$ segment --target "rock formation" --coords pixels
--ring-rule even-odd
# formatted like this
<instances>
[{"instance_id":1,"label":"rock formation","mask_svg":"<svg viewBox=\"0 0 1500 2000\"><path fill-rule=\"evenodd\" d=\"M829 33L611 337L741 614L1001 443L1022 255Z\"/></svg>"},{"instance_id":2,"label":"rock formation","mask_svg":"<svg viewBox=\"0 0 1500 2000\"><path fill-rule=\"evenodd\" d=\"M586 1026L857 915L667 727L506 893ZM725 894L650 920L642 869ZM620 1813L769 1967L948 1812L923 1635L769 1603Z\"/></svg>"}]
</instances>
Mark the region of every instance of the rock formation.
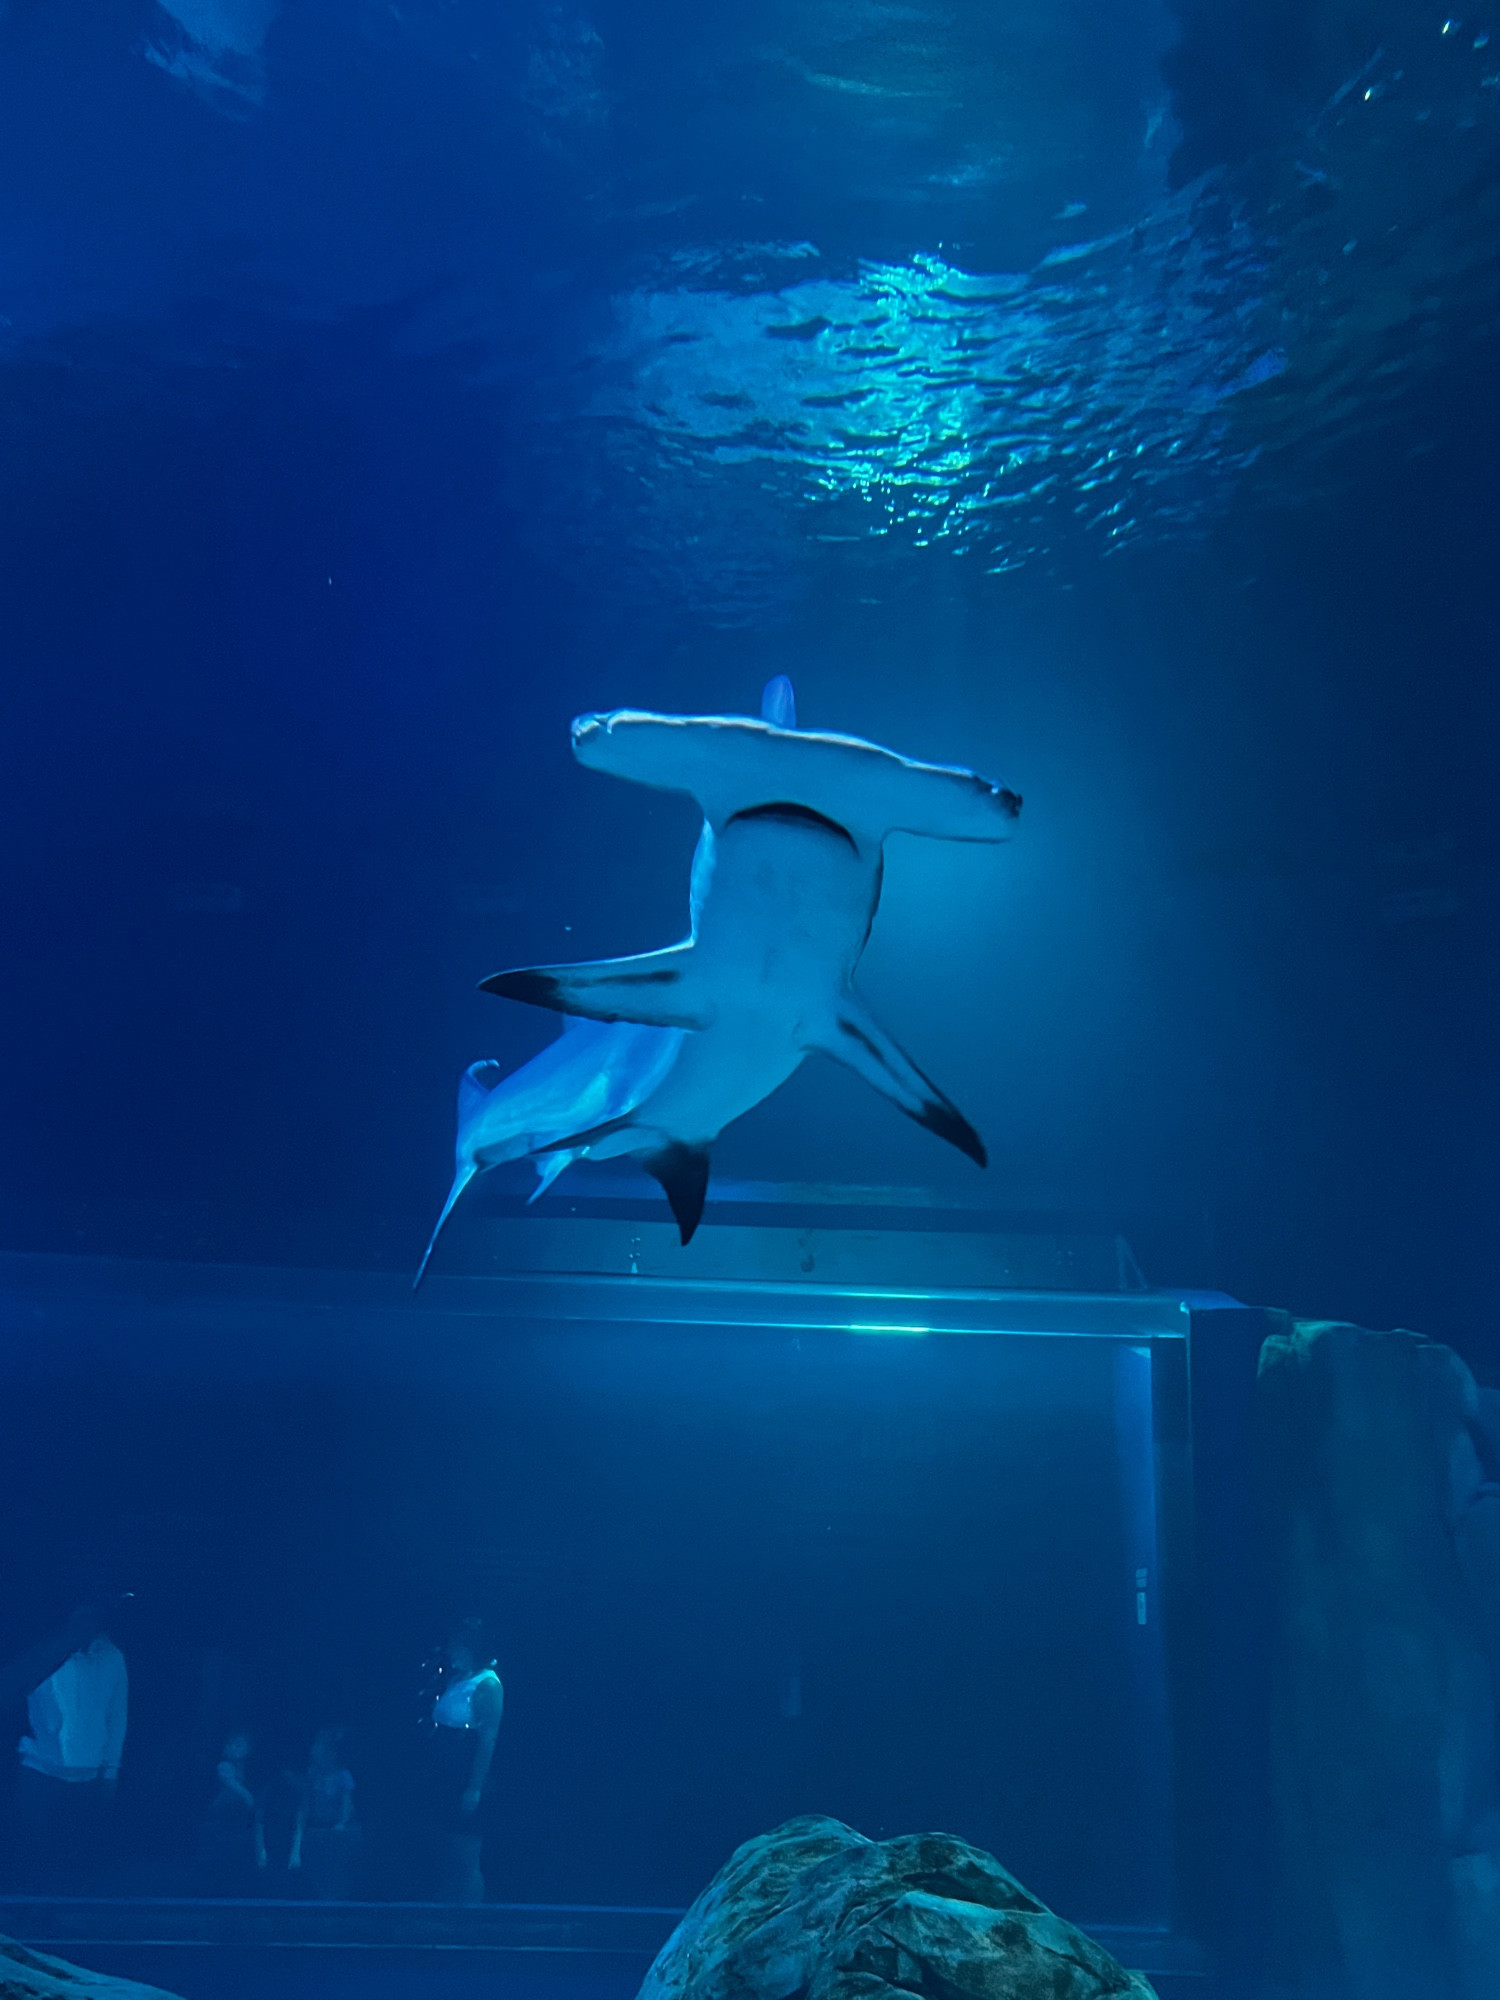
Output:
<instances>
[{"instance_id":1,"label":"rock formation","mask_svg":"<svg viewBox=\"0 0 1500 2000\"><path fill-rule=\"evenodd\" d=\"M0 1995L5 2000L176 2000L173 1996L158 1988L86 1970L60 1959L33 1951L9 1939L0 1938Z\"/></svg>"},{"instance_id":2,"label":"rock formation","mask_svg":"<svg viewBox=\"0 0 1500 2000\"><path fill-rule=\"evenodd\" d=\"M646 1977L637 2000L897 2000L946 2000L1155 2000L1151 1987L1026 1891L990 1856L951 1836L930 1833L874 1843L832 1818L804 1816L741 1846L687 1912Z\"/></svg>"},{"instance_id":3,"label":"rock formation","mask_svg":"<svg viewBox=\"0 0 1500 2000\"><path fill-rule=\"evenodd\" d=\"M1495 2000L1500 1994L1500 1766L1497 1762L1496 1690L1500 1682L1500 1428L1463 1364L1450 1350L1409 1332L1374 1333L1348 1325L1288 1321L1263 1347L1260 1375L1278 1598L1271 1766L1280 1843L1276 1967L1279 1989L1305 2000Z\"/></svg>"}]
</instances>

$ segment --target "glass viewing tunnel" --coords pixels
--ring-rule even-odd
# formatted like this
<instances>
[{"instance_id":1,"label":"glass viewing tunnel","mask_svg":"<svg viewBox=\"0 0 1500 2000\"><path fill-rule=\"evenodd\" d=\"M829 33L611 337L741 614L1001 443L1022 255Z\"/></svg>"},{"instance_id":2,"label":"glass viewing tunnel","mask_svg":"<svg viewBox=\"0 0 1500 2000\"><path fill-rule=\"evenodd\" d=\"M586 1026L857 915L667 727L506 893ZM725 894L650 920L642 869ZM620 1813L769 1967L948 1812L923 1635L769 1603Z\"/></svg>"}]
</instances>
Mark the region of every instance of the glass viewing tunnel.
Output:
<instances>
[{"instance_id":1,"label":"glass viewing tunnel","mask_svg":"<svg viewBox=\"0 0 1500 2000\"><path fill-rule=\"evenodd\" d=\"M172 1967L146 1951L211 1935L242 1944L537 1944L620 1953L624 1995L673 1920L740 1841L800 1812L830 1812L872 1836L941 1827L993 1851L1025 1884L1171 1991L1194 1990L1202 1940L1226 1920L1202 1825L1214 1758L1233 1757L1213 1686L1233 1619L1204 1598L1201 1539L1225 1530L1211 1483L1232 1484L1259 1318L1221 1297L1145 1289L1118 1238L934 1227L709 1225L685 1254L667 1224L600 1214L475 1221L466 1237L482 1275L434 1278L415 1299L405 1276L23 1254L5 1257L0 1482L16 1534L6 1619L12 1649L86 1576L126 1590L133 1715L120 1803L131 1837L106 1899L5 1900L0 1929L172 1983ZM236 1723L288 1758L329 1721L344 1727L364 1831L358 1907L204 1914L190 1876L191 1830L217 1737ZM435 1926L420 1870L422 1662L457 1615L485 1617L506 1687L488 1907Z\"/></svg>"}]
</instances>

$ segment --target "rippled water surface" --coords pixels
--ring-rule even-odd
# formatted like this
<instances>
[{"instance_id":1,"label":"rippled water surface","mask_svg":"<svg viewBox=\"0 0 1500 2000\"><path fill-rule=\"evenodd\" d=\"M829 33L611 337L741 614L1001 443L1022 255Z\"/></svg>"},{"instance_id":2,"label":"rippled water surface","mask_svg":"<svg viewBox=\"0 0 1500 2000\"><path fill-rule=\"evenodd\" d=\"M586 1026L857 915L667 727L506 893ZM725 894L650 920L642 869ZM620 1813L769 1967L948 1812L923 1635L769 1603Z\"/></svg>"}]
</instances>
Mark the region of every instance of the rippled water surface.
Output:
<instances>
[{"instance_id":1,"label":"rippled water surface","mask_svg":"<svg viewBox=\"0 0 1500 2000\"><path fill-rule=\"evenodd\" d=\"M917 0L767 0L723 18L665 0L655 7L412 0L404 6L278 7L275 0L176 0L172 4L4 14L8 202L0 219L0 301L11 358L238 366L341 322L456 366L492 395L509 433L500 477L535 530L555 547L629 556L621 588L668 589L730 621L776 599L789 539L941 545L995 571L1202 529L1252 474L1284 490L1319 478L1308 449L1377 418L1493 322L1500 201L1500 52L1484 23L1393 0L1333 17L1308 10L1295 85L1262 92L1248 134L1218 146L1193 51L1260 18L1250 9L1163 11L1146 0L1028 10ZM1250 55L1207 96L1253 98Z\"/></svg>"},{"instance_id":2,"label":"rippled water surface","mask_svg":"<svg viewBox=\"0 0 1500 2000\"><path fill-rule=\"evenodd\" d=\"M1104 553L1141 536L1190 534L1211 522L1252 466L1281 487L1318 480L1316 449L1387 414L1413 380L1484 336L1495 320L1500 210L1500 70L1484 30L1413 12L1399 40L1372 50L1312 118L1266 152L1160 193L1104 235L1089 234L1087 214L1053 219L1058 240L1025 271L998 271L934 251L837 267L813 242L707 246L678 252L612 295L608 330L558 395L552 413L578 429L581 451L622 473L622 505L639 510L641 537L680 552L684 536L704 543L703 582L723 597L757 588L754 567L714 540L702 508L709 490L732 493L743 550L746 512L801 501L812 536L941 542L995 570L1058 557L1083 537Z\"/></svg>"}]
</instances>

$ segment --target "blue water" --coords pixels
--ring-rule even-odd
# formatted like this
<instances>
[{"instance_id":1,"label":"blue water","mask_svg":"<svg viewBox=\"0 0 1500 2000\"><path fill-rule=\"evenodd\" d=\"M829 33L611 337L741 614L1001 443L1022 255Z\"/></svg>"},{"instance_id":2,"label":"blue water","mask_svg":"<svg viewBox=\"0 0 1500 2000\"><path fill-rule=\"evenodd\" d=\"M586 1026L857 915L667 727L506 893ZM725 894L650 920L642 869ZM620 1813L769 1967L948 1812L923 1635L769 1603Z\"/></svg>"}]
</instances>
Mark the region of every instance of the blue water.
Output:
<instances>
[{"instance_id":1,"label":"blue water","mask_svg":"<svg viewBox=\"0 0 1500 2000\"><path fill-rule=\"evenodd\" d=\"M1495 798L1500 279L1500 18L1380 0L1066 0L745 0L3 0L0 21L0 906L5 944L0 1170L6 1453L0 1666L98 1587L134 1589L134 1756L124 1894L187 1892L194 1789L237 1700L279 1757L341 1711L363 1762L381 1895L415 1893L399 1823L413 1678L437 1620L488 1594L518 1694L504 1737L525 1797L496 1843L501 1900L684 1903L760 1816L844 1799L853 1815L946 1813L1086 1919L1165 1926L1166 1836L1113 1865L1088 1813L1171 1817L1167 1641L1129 1623L1183 1464L1182 1414L1129 1329L1096 1381L1078 1359L848 1339L725 1387L697 1350L677 1400L655 1335L621 1334L613 1403L549 1335L518 1444L518 1343L487 1373L478 1293L534 1180L519 1160L470 1189L439 1249L433 1306L406 1293L450 1180L456 1081L476 1059L513 1069L548 1044L552 1018L475 990L496 969L651 950L685 930L697 806L580 768L568 721L591 709L753 714L772 675L795 682L799 721L982 771L1026 796L1017 840L997 849L893 837L860 990L988 1145L985 1174L840 1067L812 1060L715 1145L709 1224L777 1228L784 1277L797 1231L1005 1233L1107 1293L1155 1284L1437 1335L1497 1379L1493 1268L1500 837ZM666 1204L630 1161L573 1166L529 1222L587 1229L655 1283ZM775 1598L779 1579L816 1601L821 1506L849 1543L829 1591L898 1685L932 1684L882 1763L855 1745L887 1684ZM708 1765L724 1741L730 1812L682 1779L654 1848L631 1817L674 1731ZM806 1682L834 1746L803 1794L785 1729ZM1014 1664L1032 1748L1002 1744L966 1660L1007 1681ZM730 1552L698 1607L733 1669L705 1677L678 1585ZM690 1430L719 1395L763 1420L712 1460ZM203 1999L262 1991L263 1956L224 1944ZM1030 1417L1004 1454L967 1422L1013 1392ZM966 1731L1014 1776L1010 1792L956 1777ZM601 1628L643 1705L624 1716L601 1695ZM1065 1737L1072 1702L1098 1726L1058 1755L1050 1798L1034 1744ZM1108 1631L1109 1673L1070 1681L1084 1632ZM940 1323L882 1295L863 1330ZM908 1597L879 1610L882 1522ZM24 1703L0 1695L4 1773ZM942 1293L941 1245L915 1293Z\"/></svg>"},{"instance_id":2,"label":"blue water","mask_svg":"<svg viewBox=\"0 0 1500 2000\"><path fill-rule=\"evenodd\" d=\"M893 842L865 990L992 1145L983 1198L1005 1208L1108 1212L1184 1281L1483 1339L1494 834L1488 798L1494 156L1500 93L1484 24L1373 10L1277 38L1253 11L1082 7L1049 15L757 8L725 24L672 8L139 6L121 3L0 16L6 448L0 573L13 723L4 742L5 893L13 946L5 1171L17 1245L192 1239L259 1256L297 1229L327 1255L413 1268L443 1192L458 1071L535 1053L551 1024L472 991L498 965L650 947L683 924L692 808L581 774L567 756L568 717L615 704L753 709L771 669L791 671L806 720L995 773L1028 797L1024 845L999 858ZM720 1175L976 1191L968 1172L840 1073L812 1067L720 1143Z\"/></svg>"},{"instance_id":3,"label":"blue water","mask_svg":"<svg viewBox=\"0 0 1500 2000\"><path fill-rule=\"evenodd\" d=\"M650 1961L539 1961L535 1956L453 1952L248 1950L222 1945L196 1948L74 1947L75 1958L91 1969L181 1994L185 2000L334 2000L472 2000L472 1996L493 1996L493 2000L631 2000Z\"/></svg>"}]
</instances>

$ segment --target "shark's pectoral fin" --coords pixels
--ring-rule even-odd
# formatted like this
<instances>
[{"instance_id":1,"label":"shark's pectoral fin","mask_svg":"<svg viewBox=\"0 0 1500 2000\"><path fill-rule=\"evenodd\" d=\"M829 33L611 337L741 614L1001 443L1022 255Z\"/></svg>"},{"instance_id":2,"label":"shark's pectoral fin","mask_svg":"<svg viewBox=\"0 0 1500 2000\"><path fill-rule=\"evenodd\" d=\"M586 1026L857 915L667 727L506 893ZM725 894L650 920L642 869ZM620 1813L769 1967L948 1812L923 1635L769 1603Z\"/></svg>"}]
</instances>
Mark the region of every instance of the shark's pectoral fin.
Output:
<instances>
[{"instance_id":1,"label":"shark's pectoral fin","mask_svg":"<svg viewBox=\"0 0 1500 2000\"><path fill-rule=\"evenodd\" d=\"M603 1022L624 1022L679 1029L697 1029L708 1025L709 1015L692 976L693 948L690 942L650 954L572 965L523 968L496 974L480 983L483 991Z\"/></svg>"},{"instance_id":2,"label":"shark's pectoral fin","mask_svg":"<svg viewBox=\"0 0 1500 2000\"><path fill-rule=\"evenodd\" d=\"M710 1166L708 1149L671 1141L659 1150L642 1156L642 1164L663 1189L678 1224L681 1244L685 1246L692 1238L700 1222L705 1202Z\"/></svg>"},{"instance_id":3,"label":"shark's pectoral fin","mask_svg":"<svg viewBox=\"0 0 1500 2000\"><path fill-rule=\"evenodd\" d=\"M878 1024L855 994L845 991L830 1027L811 1044L853 1069L907 1115L964 1153L982 1168L988 1164L982 1139L955 1105L931 1082Z\"/></svg>"}]
</instances>

